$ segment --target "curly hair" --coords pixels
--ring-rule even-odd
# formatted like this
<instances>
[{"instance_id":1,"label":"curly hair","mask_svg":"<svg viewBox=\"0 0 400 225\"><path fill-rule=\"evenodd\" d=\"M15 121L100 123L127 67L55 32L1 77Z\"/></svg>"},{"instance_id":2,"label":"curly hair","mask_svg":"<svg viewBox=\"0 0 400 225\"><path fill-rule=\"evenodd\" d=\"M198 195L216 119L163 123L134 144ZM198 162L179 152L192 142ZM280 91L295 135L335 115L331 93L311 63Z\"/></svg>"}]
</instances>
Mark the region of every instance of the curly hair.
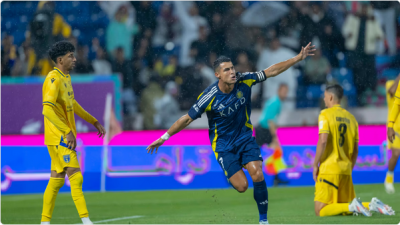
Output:
<instances>
[{"instance_id":1,"label":"curly hair","mask_svg":"<svg viewBox=\"0 0 400 225\"><path fill-rule=\"evenodd\" d=\"M49 57L56 63L57 63L57 58L61 56L63 56L70 52L74 52L75 50L75 48L73 44L68 41L59 41L52 45L48 52Z\"/></svg>"}]
</instances>

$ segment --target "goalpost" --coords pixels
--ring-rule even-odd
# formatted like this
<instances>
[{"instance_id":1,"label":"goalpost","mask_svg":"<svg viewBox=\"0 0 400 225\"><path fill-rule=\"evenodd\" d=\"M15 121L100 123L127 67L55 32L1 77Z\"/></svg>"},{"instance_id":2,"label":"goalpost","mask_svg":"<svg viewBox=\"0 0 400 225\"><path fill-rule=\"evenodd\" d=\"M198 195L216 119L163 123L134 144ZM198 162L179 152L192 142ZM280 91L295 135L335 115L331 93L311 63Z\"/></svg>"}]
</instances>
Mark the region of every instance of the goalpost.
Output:
<instances>
[{"instance_id":1,"label":"goalpost","mask_svg":"<svg viewBox=\"0 0 400 225\"><path fill-rule=\"evenodd\" d=\"M107 93L106 100L104 118L104 125L106 132L106 134L104 138L103 145L101 175L101 186L100 191L105 193L106 189L106 175L108 159L108 146L110 134L110 121L112 106L112 95L111 93Z\"/></svg>"}]
</instances>

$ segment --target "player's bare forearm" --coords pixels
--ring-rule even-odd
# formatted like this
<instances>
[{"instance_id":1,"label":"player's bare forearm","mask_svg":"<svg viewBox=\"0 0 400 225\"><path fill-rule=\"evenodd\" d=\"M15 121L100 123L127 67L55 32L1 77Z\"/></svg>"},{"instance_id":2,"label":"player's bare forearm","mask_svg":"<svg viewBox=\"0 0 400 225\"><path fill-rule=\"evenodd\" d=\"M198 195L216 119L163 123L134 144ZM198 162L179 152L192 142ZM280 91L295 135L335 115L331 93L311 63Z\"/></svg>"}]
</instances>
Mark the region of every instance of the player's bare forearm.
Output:
<instances>
[{"instance_id":1,"label":"player's bare forearm","mask_svg":"<svg viewBox=\"0 0 400 225\"><path fill-rule=\"evenodd\" d=\"M357 159L358 155L358 142L356 142L354 146L354 148L352 158L352 169L354 169L354 167L356 164Z\"/></svg>"},{"instance_id":2,"label":"player's bare forearm","mask_svg":"<svg viewBox=\"0 0 400 225\"><path fill-rule=\"evenodd\" d=\"M273 65L264 70L264 72L267 78L272 77L274 77L280 74L288 69L297 63L301 61L301 56L299 55L296 56L290 59Z\"/></svg>"},{"instance_id":3,"label":"player's bare forearm","mask_svg":"<svg viewBox=\"0 0 400 225\"><path fill-rule=\"evenodd\" d=\"M162 138L160 138L155 141L150 145L146 148L147 152L152 154L155 149L155 153L157 153L158 149L168 138L169 137L177 133L187 127L193 120L188 114L186 114L180 118L168 129L167 134L165 134L163 137L166 135L167 135L167 138L165 140Z\"/></svg>"},{"instance_id":4,"label":"player's bare forearm","mask_svg":"<svg viewBox=\"0 0 400 225\"><path fill-rule=\"evenodd\" d=\"M275 136L276 134L277 127L275 123L271 120L268 121L269 128L271 135Z\"/></svg>"},{"instance_id":5,"label":"player's bare forearm","mask_svg":"<svg viewBox=\"0 0 400 225\"><path fill-rule=\"evenodd\" d=\"M62 121L60 119L56 114L52 106L48 105L43 105L43 111L42 113L55 127L66 135L70 132L71 132L71 129Z\"/></svg>"},{"instance_id":6,"label":"player's bare forearm","mask_svg":"<svg viewBox=\"0 0 400 225\"><path fill-rule=\"evenodd\" d=\"M73 105L74 109L74 113L76 114L84 120L89 123L93 125L98 120L95 118L89 113L85 110L83 108L74 98Z\"/></svg>"},{"instance_id":7,"label":"player's bare forearm","mask_svg":"<svg viewBox=\"0 0 400 225\"><path fill-rule=\"evenodd\" d=\"M194 120L187 114L180 118L169 128L167 132L171 136L179 132L188 126Z\"/></svg>"},{"instance_id":8,"label":"player's bare forearm","mask_svg":"<svg viewBox=\"0 0 400 225\"><path fill-rule=\"evenodd\" d=\"M324 133L320 133L322 134L319 134L319 138L317 146L316 153L313 166L318 166L320 162L321 157L325 150L327 142L328 134Z\"/></svg>"},{"instance_id":9,"label":"player's bare forearm","mask_svg":"<svg viewBox=\"0 0 400 225\"><path fill-rule=\"evenodd\" d=\"M288 69L297 63L305 59L306 57L314 55L315 50L315 46L311 46L311 41L306 47L302 47L302 49L300 53L296 56L290 59L273 65L264 70L264 72L267 78L276 76L280 74Z\"/></svg>"}]
</instances>

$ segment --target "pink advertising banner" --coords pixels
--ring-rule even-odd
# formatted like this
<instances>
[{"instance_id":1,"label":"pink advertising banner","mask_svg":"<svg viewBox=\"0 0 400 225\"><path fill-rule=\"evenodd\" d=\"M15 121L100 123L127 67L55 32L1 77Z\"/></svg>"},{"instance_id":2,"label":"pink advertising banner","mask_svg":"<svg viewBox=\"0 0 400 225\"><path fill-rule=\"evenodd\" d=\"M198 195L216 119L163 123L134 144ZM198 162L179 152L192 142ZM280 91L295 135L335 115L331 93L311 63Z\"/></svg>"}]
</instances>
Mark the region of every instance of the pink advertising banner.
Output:
<instances>
[{"instance_id":1,"label":"pink advertising banner","mask_svg":"<svg viewBox=\"0 0 400 225\"><path fill-rule=\"evenodd\" d=\"M279 139L282 145L316 145L318 141L318 127L290 127L286 128L279 128L278 133ZM158 130L156 131L127 131L113 137L109 144L113 146L127 146L148 145L165 133L167 130ZM184 130L170 138L164 145L168 146L177 145L210 145L208 134L208 130L202 129L204 130ZM381 145L386 139L386 129L385 125L363 125L359 127L360 145ZM44 137L43 133L38 135L1 135L1 146L44 146ZM80 133L77 138L81 140L83 145L98 146L103 144L103 139L98 138L95 133Z\"/></svg>"}]
</instances>

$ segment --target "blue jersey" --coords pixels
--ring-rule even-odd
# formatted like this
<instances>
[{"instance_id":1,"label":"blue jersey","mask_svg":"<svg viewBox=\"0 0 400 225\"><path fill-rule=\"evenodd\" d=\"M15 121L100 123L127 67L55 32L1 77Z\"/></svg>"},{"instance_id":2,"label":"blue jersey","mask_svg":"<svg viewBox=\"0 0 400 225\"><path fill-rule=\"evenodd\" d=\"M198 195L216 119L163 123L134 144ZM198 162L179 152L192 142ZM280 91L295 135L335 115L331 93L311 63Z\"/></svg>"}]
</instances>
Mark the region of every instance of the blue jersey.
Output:
<instances>
[{"instance_id":1,"label":"blue jersey","mask_svg":"<svg viewBox=\"0 0 400 225\"><path fill-rule=\"evenodd\" d=\"M206 88L204 92L200 94L196 102L191 108L187 114L194 120L200 117L203 112L206 112L208 118L210 142L215 153L216 152L227 152L246 141L251 139L253 131L253 126L250 120L251 108L251 87L258 83L266 80L266 76L264 71L252 73L237 73L237 81L232 91L228 94L221 92L218 86L218 81Z\"/></svg>"}]
</instances>

